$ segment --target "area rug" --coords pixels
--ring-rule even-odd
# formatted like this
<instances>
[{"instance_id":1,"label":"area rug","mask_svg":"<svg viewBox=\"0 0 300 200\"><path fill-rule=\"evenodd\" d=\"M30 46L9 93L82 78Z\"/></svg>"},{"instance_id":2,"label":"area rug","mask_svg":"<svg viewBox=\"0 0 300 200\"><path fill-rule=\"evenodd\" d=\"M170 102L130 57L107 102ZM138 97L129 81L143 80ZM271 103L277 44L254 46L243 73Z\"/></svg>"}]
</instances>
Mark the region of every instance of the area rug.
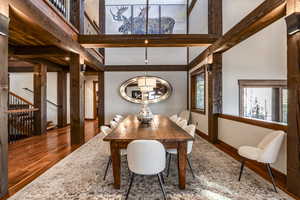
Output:
<instances>
[{"instance_id":1,"label":"area rug","mask_svg":"<svg viewBox=\"0 0 300 200\"><path fill-rule=\"evenodd\" d=\"M108 158L109 153L107 149L108 144L102 141L103 134L99 134L91 140L58 163L13 196L8 200L74 200L117 200L124 199L125 193L127 189L129 180L129 173L126 162L126 158L122 157L122 183L120 191L113 189L113 184L112 169L110 168L106 181L103 181L103 177ZM191 157L192 164L196 178L192 177L190 171L187 171L187 185L186 190L179 190L178 186L176 162L175 155L171 166L169 178L165 177L165 187L168 199L173 200L264 200L282 200L293 199L281 191L278 193L273 192L272 185L247 168L245 170L241 182L237 182L240 165L239 163L204 140L197 136ZM140 200L144 200L163 199L159 184L156 176L137 176L131 190L129 199Z\"/></svg>"}]
</instances>

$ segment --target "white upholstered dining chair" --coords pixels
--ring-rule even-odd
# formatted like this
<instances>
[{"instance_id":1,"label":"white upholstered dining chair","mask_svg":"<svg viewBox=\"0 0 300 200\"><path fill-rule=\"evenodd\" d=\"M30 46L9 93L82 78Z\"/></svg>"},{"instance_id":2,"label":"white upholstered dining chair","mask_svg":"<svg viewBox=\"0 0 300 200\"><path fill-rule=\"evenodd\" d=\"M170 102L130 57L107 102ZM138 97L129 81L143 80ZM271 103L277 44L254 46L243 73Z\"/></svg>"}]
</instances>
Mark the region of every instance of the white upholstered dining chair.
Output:
<instances>
[{"instance_id":1,"label":"white upholstered dining chair","mask_svg":"<svg viewBox=\"0 0 300 200\"><path fill-rule=\"evenodd\" d=\"M172 115L170 118L171 121L176 122L178 118L178 115L174 114L176 115Z\"/></svg>"},{"instance_id":2,"label":"white upholstered dining chair","mask_svg":"<svg viewBox=\"0 0 300 200\"><path fill-rule=\"evenodd\" d=\"M160 187L163 193L164 199L166 200L166 194L163 186L164 182L162 173L165 168L166 159L165 154L166 154L164 146L159 142L155 140L136 140L128 144L127 149L128 154L127 155L128 165L129 169L132 173L131 174L130 182L128 190L126 194L126 200L129 195L135 175L157 175L159 181Z\"/></svg>"},{"instance_id":3,"label":"white upholstered dining chair","mask_svg":"<svg viewBox=\"0 0 300 200\"><path fill-rule=\"evenodd\" d=\"M191 154L193 145L193 141L188 141L187 144L187 161L193 177L194 179L195 177L190 161L188 156ZM168 178L169 174L171 159L172 155L177 155L177 149L168 149L167 151L168 163L167 172L167 176ZM195 136L196 125L189 125L187 127L186 125L183 129L193 137Z\"/></svg>"},{"instance_id":4,"label":"white upholstered dining chair","mask_svg":"<svg viewBox=\"0 0 300 200\"><path fill-rule=\"evenodd\" d=\"M179 115L180 118L185 119L189 124L190 116L191 114L189 110L185 110L183 111L179 114Z\"/></svg>"},{"instance_id":5,"label":"white upholstered dining chair","mask_svg":"<svg viewBox=\"0 0 300 200\"><path fill-rule=\"evenodd\" d=\"M276 185L270 164L275 163L277 160L279 152L285 136L285 132L281 131L273 131L264 137L262 141L255 147L249 146L243 146L239 147L238 152L239 155L243 157L243 159L241 163L241 167L239 177L238 181L239 180L240 181L242 175L245 162L246 159L253 160L257 161L258 162L266 164L266 167L273 184L274 191L277 192Z\"/></svg>"},{"instance_id":6,"label":"white upholstered dining chair","mask_svg":"<svg viewBox=\"0 0 300 200\"><path fill-rule=\"evenodd\" d=\"M113 120L112 121L111 119L110 124L111 129L115 129L118 125L118 122L117 122Z\"/></svg>"},{"instance_id":7,"label":"white upholstered dining chair","mask_svg":"<svg viewBox=\"0 0 300 200\"><path fill-rule=\"evenodd\" d=\"M180 121L176 124L180 127L183 128L187 126L187 120L184 119Z\"/></svg>"}]
</instances>

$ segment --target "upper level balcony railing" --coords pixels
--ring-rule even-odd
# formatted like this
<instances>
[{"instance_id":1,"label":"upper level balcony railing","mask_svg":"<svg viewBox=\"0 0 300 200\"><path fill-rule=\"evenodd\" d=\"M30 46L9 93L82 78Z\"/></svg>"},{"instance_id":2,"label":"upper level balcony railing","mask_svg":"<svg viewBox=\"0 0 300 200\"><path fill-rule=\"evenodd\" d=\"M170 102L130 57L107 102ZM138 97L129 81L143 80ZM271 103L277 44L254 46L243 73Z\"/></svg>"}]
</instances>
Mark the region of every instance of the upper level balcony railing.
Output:
<instances>
[{"instance_id":1,"label":"upper level balcony railing","mask_svg":"<svg viewBox=\"0 0 300 200\"><path fill-rule=\"evenodd\" d=\"M60 13L68 19L69 18L67 10L68 12L69 8L69 0L49 0L57 9Z\"/></svg>"}]
</instances>

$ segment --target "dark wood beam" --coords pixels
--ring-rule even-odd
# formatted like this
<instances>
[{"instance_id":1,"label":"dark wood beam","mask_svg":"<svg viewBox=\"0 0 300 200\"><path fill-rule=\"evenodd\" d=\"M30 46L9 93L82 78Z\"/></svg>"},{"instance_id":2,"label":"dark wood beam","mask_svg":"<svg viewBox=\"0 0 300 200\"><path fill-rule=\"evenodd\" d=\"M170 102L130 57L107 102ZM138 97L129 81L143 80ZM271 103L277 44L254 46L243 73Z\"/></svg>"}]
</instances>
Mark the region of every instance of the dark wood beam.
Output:
<instances>
[{"instance_id":1,"label":"dark wood beam","mask_svg":"<svg viewBox=\"0 0 300 200\"><path fill-rule=\"evenodd\" d=\"M192 0L188 8L188 12L187 10L188 15L190 15L193 9L197 2L197 0Z\"/></svg>"},{"instance_id":2,"label":"dark wood beam","mask_svg":"<svg viewBox=\"0 0 300 200\"><path fill-rule=\"evenodd\" d=\"M8 80L8 36L4 33L8 33L9 15L8 4L8 0L1 0L0 5L0 32L4 34L0 34L0 92L0 198L7 194L8 188L8 120L7 115L8 89L9 85Z\"/></svg>"},{"instance_id":3,"label":"dark wood beam","mask_svg":"<svg viewBox=\"0 0 300 200\"><path fill-rule=\"evenodd\" d=\"M37 135L45 134L47 130L47 66L43 64L36 64L34 67L34 107L40 109L34 113L34 127L35 129L34 134Z\"/></svg>"},{"instance_id":4,"label":"dark wood beam","mask_svg":"<svg viewBox=\"0 0 300 200\"><path fill-rule=\"evenodd\" d=\"M209 138L212 143L216 143L218 139L218 119L217 115L222 113L222 53L214 53L212 56L212 63L209 67L208 78L208 128ZM217 35L221 37L223 33L222 12L222 0L208 0L208 33Z\"/></svg>"},{"instance_id":5,"label":"dark wood beam","mask_svg":"<svg viewBox=\"0 0 300 200\"><path fill-rule=\"evenodd\" d=\"M287 144L287 186L289 191L294 194L300 197L300 186L299 182L300 178L300 127L300 67L300 32L298 32L293 34L288 32L287 41L287 69L288 91L288 121ZM287 24L287 30L291 29L293 25L300 26L299 20L294 20L292 18L296 19L300 17L300 0L287 0L287 13L288 17L286 18Z\"/></svg>"},{"instance_id":6,"label":"dark wood beam","mask_svg":"<svg viewBox=\"0 0 300 200\"><path fill-rule=\"evenodd\" d=\"M44 1L26 0L28 1L18 0L12 0L8 3L10 3L11 12L21 20L25 30L30 30L30 32L41 37L47 36L47 42L52 44L67 51L68 51L80 54L85 59L85 63L92 67L96 70L103 70L103 65L101 61L101 58L97 58L90 54L86 49L76 42L77 38L77 33L73 34L68 33L65 29L53 20L53 16L57 14L54 13L50 14L51 9L48 4ZM43 11L47 9L47 12Z\"/></svg>"},{"instance_id":7,"label":"dark wood beam","mask_svg":"<svg viewBox=\"0 0 300 200\"><path fill-rule=\"evenodd\" d=\"M53 57L51 56L58 57L67 57L69 56L69 52L55 46L10 46L9 48L11 52L10 51L10 56L15 56L21 58L30 58L49 57Z\"/></svg>"},{"instance_id":8,"label":"dark wood beam","mask_svg":"<svg viewBox=\"0 0 300 200\"><path fill-rule=\"evenodd\" d=\"M101 34L105 34L106 32L105 27L106 17L106 13L105 0L99 0L99 29ZM101 50L100 48L100 52L103 56L105 60L105 50L103 47ZM102 62L105 63L105 62L106 61Z\"/></svg>"},{"instance_id":9,"label":"dark wood beam","mask_svg":"<svg viewBox=\"0 0 300 200\"><path fill-rule=\"evenodd\" d=\"M188 70L188 66L186 65L108 65L106 66L105 67L105 71L186 71Z\"/></svg>"},{"instance_id":10,"label":"dark wood beam","mask_svg":"<svg viewBox=\"0 0 300 200\"><path fill-rule=\"evenodd\" d=\"M126 47L179 47L200 46L208 46L217 40L218 36L211 34L163 34L164 35L156 34L151 35L80 35L78 39L79 43L88 48L93 48ZM148 40L148 44L145 43L145 40Z\"/></svg>"},{"instance_id":11,"label":"dark wood beam","mask_svg":"<svg viewBox=\"0 0 300 200\"><path fill-rule=\"evenodd\" d=\"M79 33L83 34L84 32L84 13L85 9L84 0L72 0L74 1L70 1L70 20L72 24L76 27L79 32Z\"/></svg>"},{"instance_id":12,"label":"dark wood beam","mask_svg":"<svg viewBox=\"0 0 300 200\"><path fill-rule=\"evenodd\" d=\"M190 63L190 69L196 66L211 54L214 53L221 53L226 51L245 40L256 33L284 16L285 16L286 6L286 0L266 0L251 12L232 28L224 35L220 38L211 46L204 51L198 56Z\"/></svg>"},{"instance_id":13,"label":"dark wood beam","mask_svg":"<svg viewBox=\"0 0 300 200\"><path fill-rule=\"evenodd\" d=\"M9 73L33 73L34 71L34 67L9 67L8 70Z\"/></svg>"},{"instance_id":14,"label":"dark wood beam","mask_svg":"<svg viewBox=\"0 0 300 200\"><path fill-rule=\"evenodd\" d=\"M104 93L105 89L105 72L101 71L99 71L98 74L98 107L98 123L99 127L103 125L105 125L105 97L104 99L105 91Z\"/></svg>"},{"instance_id":15,"label":"dark wood beam","mask_svg":"<svg viewBox=\"0 0 300 200\"><path fill-rule=\"evenodd\" d=\"M57 115L57 126L60 128L65 127L67 124L67 73L62 71L57 73L57 102L58 106Z\"/></svg>"},{"instance_id":16,"label":"dark wood beam","mask_svg":"<svg viewBox=\"0 0 300 200\"><path fill-rule=\"evenodd\" d=\"M85 136L84 123L84 93L83 95L84 86L81 74L81 60L80 55L76 54L71 54L70 67L70 105L71 127L71 143L72 145L76 145L84 143Z\"/></svg>"}]
</instances>

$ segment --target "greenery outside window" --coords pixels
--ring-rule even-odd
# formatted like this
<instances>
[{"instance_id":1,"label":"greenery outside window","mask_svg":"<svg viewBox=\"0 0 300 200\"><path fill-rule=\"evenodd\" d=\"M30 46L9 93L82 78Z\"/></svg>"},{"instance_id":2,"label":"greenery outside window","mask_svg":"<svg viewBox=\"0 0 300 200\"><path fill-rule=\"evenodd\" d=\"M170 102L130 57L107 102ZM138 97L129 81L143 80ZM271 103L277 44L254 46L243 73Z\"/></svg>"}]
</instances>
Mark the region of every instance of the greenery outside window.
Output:
<instances>
[{"instance_id":1,"label":"greenery outside window","mask_svg":"<svg viewBox=\"0 0 300 200\"><path fill-rule=\"evenodd\" d=\"M205 114L205 107L206 91L205 93L206 87L206 70L205 66L204 66L199 69L195 71L191 74L191 108L193 112L197 112L203 114Z\"/></svg>"}]
</instances>

